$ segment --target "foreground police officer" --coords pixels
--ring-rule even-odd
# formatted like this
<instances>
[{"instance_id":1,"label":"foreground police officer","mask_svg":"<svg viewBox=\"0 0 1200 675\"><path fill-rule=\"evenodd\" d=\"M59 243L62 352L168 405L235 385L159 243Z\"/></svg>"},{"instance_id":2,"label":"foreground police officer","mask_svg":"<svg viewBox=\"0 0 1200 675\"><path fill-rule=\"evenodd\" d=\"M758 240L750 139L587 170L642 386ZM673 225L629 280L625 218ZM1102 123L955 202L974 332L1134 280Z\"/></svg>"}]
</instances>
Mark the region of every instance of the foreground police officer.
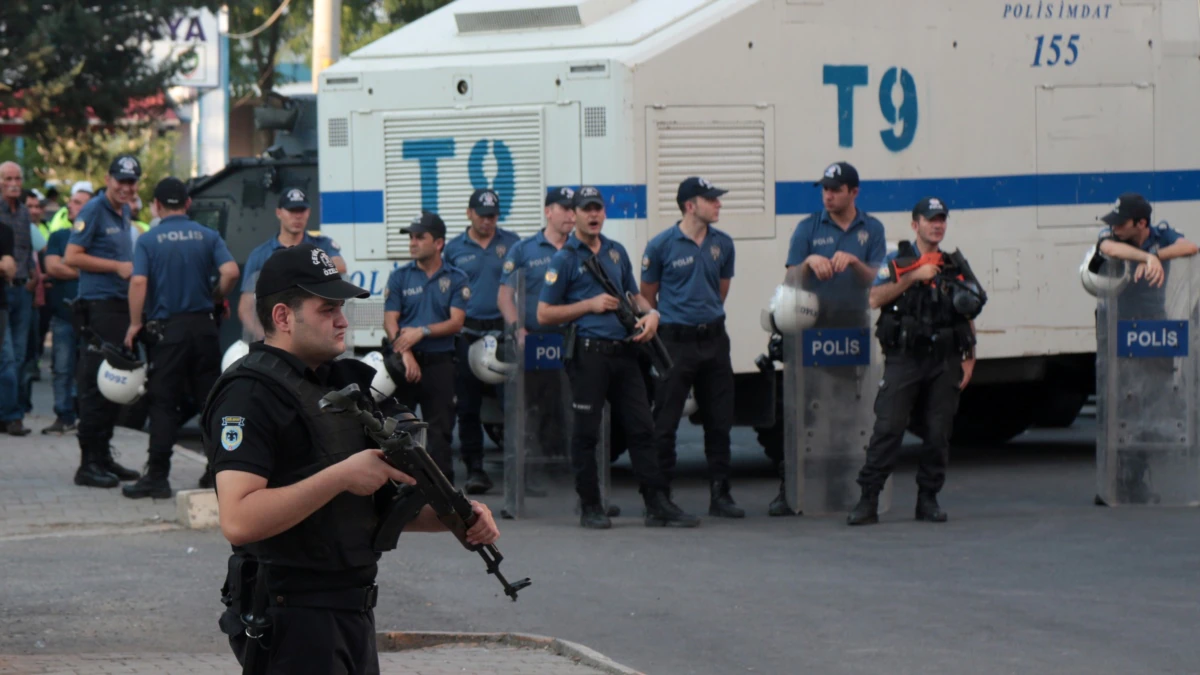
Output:
<instances>
[{"instance_id":1,"label":"foreground police officer","mask_svg":"<svg viewBox=\"0 0 1200 675\"><path fill-rule=\"evenodd\" d=\"M694 388L703 421L710 485L709 516L743 518L746 512L736 505L730 493L730 432L733 423L734 380L723 306L734 274L735 246L731 237L711 225L719 220L723 191L701 177L689 177L678 185L677 202L683 216L675 225L653 238L647 245L642 263L641 291L650 306L662 312L659 333L675 364L655 389L655 447L662 472L670 478L676 464L676 433L689 392Z\"/></svg>"},{"instance_id":2,"label":"foreground police officer","mask_svg":"<svg viewBox=\"0 0 1200 675\"><path fill-rule=\"evenodd\" d=\"M464 489L471 494L483 494L494 484L483 468L483 432L480 413L485 385L471 372L468 355L471 344L481 338L481 332L503 331L504 321L497 303L497 298L504 259L509 250L519 241L519 235L497 227L501 204L499 196L493 190L479 189L472 192L467 211L470 225L462 234L446 243L444 254L446 263L465 272L469 280L470 298L466 308L465 332L457 338L457 358L456 385L458 430L463 460L469 473Z\"/></svg>"},{"instance_id":3,"label":"foreground police officer","mask_svg":"<svg viewBox=\"0 0 1200 675\"><path fill-rule=\"evenodd\" d=\"M882 309L876 331L885 357L884 376L875 404L876 420L864 467L857 478L863 494L847 520L851 526L878 522L878 497L893 469L911 416L922 431L923 441L916 481L919 488L915 519L943 523L948 517L938 504L937 495L943 487L949 450L949 442L960 391L968 385L975 365L974 323L956 310L944 292L946 285L940 279L936 290L929 285L941 271L935 263L922 264L896 278L888 264L899 259L899 251L889 252L870 292L870 306ZM917 254L937 253L946 233L948 210L940 199L931 197L918 202L911 214Z\"/></svg>"},{"instance_id":4,"label":"foreground police officer","mask_svg":"<svg viewBox=\"0 0 1200 675\"><path fill-rule=\"evenodd\" d=\"M543 325L575 324L577 335L567 367L572 390L573 421L571 452L577 491L581 499L581 526L598 529L611 528L611 521L602 504L595 451L606 400L611 406L616 426L623 430L646 509L645 525L650 526L696 527L700 519L682 511L669 497L670 480L659 468L653 445L654 425L645 382L634 345L615 313L619 300L605 293L599 282L582 265L587 258L595 255L613 282L625 293L631 293L643 315L632 338L636 344L650 340L658 329L659 313L640 296L626 248L600 234L605 218L604 200L598 188L587 186L575 193L576 225L574 234L551 260L538 305L537 322Z\"/></svg>"},{"instance_id":5,"label":"foreground police officer","mask_svg":"<svg viewBox=\"0 0 1200 675\"><path fill-rule=\"evenodd\" d=\"M116 347L122 344L129 326L128 287L132 271L131 206L135 201L142 169L136 158L123 154L115 158L105 179L106 189L80 210L65 252L64 262L80 271L78 298L76 304L81 338L87 330L93 337ZM97 350L89 349L88 340L80 339L77 373L79 417L77 435L81 451L81 463L74 479L77 485L107 488L117 487L119 481L137 480L141 474L115 463L109 444L120 407L104 398L97 385L97 374L105 357Z\"/></svg>"},{"instance_id":6,"label":"foreground police officer","mask_svg":"<svg viewBox=\"0 0 1200 675\"><path fill-rule=\"evenodd\" d=\"M375 371L355 359L333 360L345 351L344 336L349 324L341 310L346 298L368 298L369 292L343 281L325 252L306 243L274 253L262 267L255 289L261 324L268 328L264 340L219 379L201 417L205 449L215 471L222 532L235 548L235 560L247 554L259 563L259 593L266 595L271 632L262 644L246 644L241 625L229 626L235 650L264 648L267 665L259 671L274 674L379 673L373 614L378 555L370 545L377 520L373 495L390 480L412 484L413 479L387 464L354 419L319 412L318 400L329 392L355 382L366 391ZM488 508L474 502L479 521L467 532L470 543L493 543L499 534ZM427 506L405 531L444 531L434 513Z\"/></svg>"},{"instance_id":7,"label":"foreground police officer","mask_svg":"<svg viewBox=\"0 0 1200 675\"><path fill-rule=\"evenodd\" d=\"M837 162L828 166L815 186L821 188L823 209L801 220L797 225L790 240L786 264L789 273L799 273L803 288L815 294L820 302L816 325L822 327L859 327L868 305L868 293L886 253L885 230L880 221L857 207L857 197L860 191L860 177L856 168L847 162ZM785 481L781 480L779 493L769 506L770 516L784 516L793 514L786 501ZM766 450L783 474L783 440L781 432Z\"/></svg>"},{"instance_id":8,"label":"foreground police officer","mask_svg":"<svg viewBox=\"0 0 1200 675\"><path fill-rule=\"evenodd\" d=\"M278 234L252 250L246 260L242 274L241 296L238 305L238 317L242 324L244 333L253 341L263 338L263 331L256 315L254 290L258 275L266 260L277 250L304 242L320 248L327 253L340 273L345 275L346 267L339 245L329 237L321 235L319 230L306 230L311 214L311 208L305 191L297 186L283 189L280 195L276 212L280 225Z\"/></svg>"},{"instance_id":9,"label":"foreground police officer","mask_svg":"<svg viewBox=\"0 0 1200 675\"><path fill-rule=\"evenodd\" d=\"M124 497L167 499L172 493L168 478L172 452L182 420L182 409L186 396L200 402L206 398L220 372L221 354L213 308L232 290L239 275L238 266L218 233L187 218L186 214L191 202L184 182L171 176L160 181L154 192L155 207L162 220L151 232L139 237L135 245L134 270L129 289L130 324L124 343L132 351L134 341L144 330L150 334L148 385L150 434L146 472L135 484L122 487ZM215 291L211 286L212 277L219 277Z\"/></svg>"},{"instance_id":10,"label":"foreground police officer","mask_svg":"<svg viewBox=\"0 0 1200 675\"><path fill-rule=\"evenodd\" d=\"M404 381L396 383L395 399L414 411L419 404L422 418L428 424L428 452L448 479L455 481L451 447L454 417L455 373L455 336L462 328L468 303L471 296L465 273L443 262L446 228L441 218L434 213L425 212L400 232L409 236L411 262L394 270L388 279L385 291L384 326L394 352L400 354L404 368Z\"/></svg>"}]
</instances>

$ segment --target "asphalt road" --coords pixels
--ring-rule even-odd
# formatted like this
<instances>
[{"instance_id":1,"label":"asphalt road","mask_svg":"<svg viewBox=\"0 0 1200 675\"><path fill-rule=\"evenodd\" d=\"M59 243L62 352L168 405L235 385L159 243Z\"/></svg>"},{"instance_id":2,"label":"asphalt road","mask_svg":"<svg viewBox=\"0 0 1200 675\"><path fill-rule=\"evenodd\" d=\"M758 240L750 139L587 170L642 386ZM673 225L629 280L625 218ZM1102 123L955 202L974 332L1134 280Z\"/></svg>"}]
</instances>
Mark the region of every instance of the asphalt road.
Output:
<instances>
[{"instance_id":1,"label":"asphalt road","mask_svg":"<svg viewBox=\"0 0 1200 675\"><path fill-rule=\"evenodd\" d=\"M956 449L942 503L952 518L944 526L911 521L915 490L911 463L897 474L893 509L879 526L848 529L840 516L769 519L764 512L778 485L747 430L736 434L734 495L751 513L743 522L707 518L698 530L676 531L643 528L639 502L623 460L614 471L614 500L626 510L612 531L598 532L579 529L569 492L534 501L539 518L502 522L503 568L510 578L533 577L517 604L506 600L479 560L445 535L405 535L380 565L379 630L522 631L574 640L649 674L798 673L1195 673L1200 671L1200 645L1193 634L1200 621L1199 512L1185 509L1093 507L1093 421L1081 418L1072 429L1030 433L1001 448ZM215 626L228 547L217 532L176 531L0 541L5 579L0 594L0 653L151 651L220 652L226 647ZM675 490L682 507L703 514L707 504L699 432L686 427L681 435L682 475ZM484 499L497 511L503 499L491 495Z\"/></svg>"}]
</instances>

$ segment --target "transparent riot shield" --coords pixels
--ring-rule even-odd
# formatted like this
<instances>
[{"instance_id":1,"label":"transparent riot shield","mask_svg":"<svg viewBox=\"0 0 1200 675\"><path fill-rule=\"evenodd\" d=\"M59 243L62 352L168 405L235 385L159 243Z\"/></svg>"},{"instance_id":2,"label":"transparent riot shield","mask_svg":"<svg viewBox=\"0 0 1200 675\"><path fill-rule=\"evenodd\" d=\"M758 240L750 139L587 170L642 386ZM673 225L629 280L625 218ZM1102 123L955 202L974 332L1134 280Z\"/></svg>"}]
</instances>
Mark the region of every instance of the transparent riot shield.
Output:
<instances>
[{"instance_id":1,"label":"transparent riot shield","mask_svg":"<svg viewBox=\"0 0 1200 675\"><path fill-rule=\"evenodd\" d=\"M522 269L510 276L518 312L516 336L505 341L510 353L505 359L518 364L504 388L504 518L568 514L575 499L575 487L570 455L570 444L572 428L571 387L563 361L563 334L536 324L536 305L540 287L537 279L531 288ZM609 464L606 426L602 424L601 436L597 446L597 460L600 473L602 495L606 498Z\"/></svg>"},{"instance_id":2,"label":"transparent riot shield","mask_svg":"<svg viewBox=\"0 0 1200 675\"><path fill-rule=\"evenodd\" d=\"M848 302L843 309L825 299L818 303L815 295L801 288L800 281L789 276L785 301L794 303L793 316L798 317L797 329L784 336L784 485L786 498L793 511L811 515L845 513L854 507L862 491L855 481L863 465L874 422L873 408L882 372L882 357L872 333L872 313L866 309L865 291L857 307ZM890 507L891 481L890 477L878 502L881 514Z\"/></svg>"},{"instance_id":3,"label":"transparent riot shield","mask_svg":"<svg viewBox=\"0 0 1200 675\"><path fill-rule=\"evenodd\" d=\"M1131 273L1123 283L1097 297L1097 497L1108 505L1200 506L1200 452L1197 447L1196 420L1198 375L1197 344L1197 301L1200 296L1200 259L1182 258L1164 262L1165 282L1159 288Z\"/></svg>"}]
</instances>

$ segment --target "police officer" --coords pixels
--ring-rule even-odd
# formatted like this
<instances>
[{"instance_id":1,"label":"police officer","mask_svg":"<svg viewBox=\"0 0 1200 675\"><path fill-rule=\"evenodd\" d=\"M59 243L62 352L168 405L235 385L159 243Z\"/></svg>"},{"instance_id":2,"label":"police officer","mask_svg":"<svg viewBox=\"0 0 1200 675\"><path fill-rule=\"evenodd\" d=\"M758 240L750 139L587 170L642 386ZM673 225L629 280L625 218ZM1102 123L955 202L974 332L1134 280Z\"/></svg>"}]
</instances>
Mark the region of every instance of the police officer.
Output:
<instances>
[{"instance_id":1,"label":"police officer","mask_svg":"<svg viewBox=\"0 0 1200 675\"><path fill-rule=\"evenodd\" d=\"M204 401L219 375L221 356L214 307L233 289L239 274L237 264L217 232L187 218L186 214L191 203L185 184L177 178L167 177L154 188L154 204L162 220L154 230L138 238L134 254L134 270L129 289L129 324L124 343L132 351L134 340L144 331L150 334L148 385L150 434L146 473L136 483L122 487L124 497L167 499L173 494L168 479L172 451L182 420L183 398L190 393L193 400ZM211 278L220 276L215 290L211 286ZM143 310L152 328L143 323Z\"/></svg>"},{"instance_id":2,"label":"police officer","mask_svg":"<svg viewBox=\"0 0 1200 675\"><path fill-rule=\"evenodd\" d=\"M350 326L341 309L346 299L369 297L368 292L343 280L325 252L307 243L275 252L261 268L256 286L256 310L266 331L264 342L252 344L248 355L219 378L201 416L205 450L214 469L222 532L234 547L233 571L247 555L259 565L254 595L266 601L271 635L247 644L240 620L221 626L233 635L234 651L253 650L268 662L259 672L274 674L379 673L373 612L378 555L372 548L372 536L378 523L374 494L390 480L411 484L415 481L385 462L358 422L346 417L321 413L317 403L324 395L354 382L366 391L375 371L355 359L335 359L345 351L344 335ZM469 543L492 544L499 534L488 508L473 502L479 521L466 533ZM405 531L445 531L433 511L427 506ZM238 616L254 607L234 609ZM240 584L236 571L228 581Z\"/></svg>"},{"instance_id":3,"label":"police officer","mask_svg":"<svg viewBox=\"0 0 1200 675\"><path fill-rule=\"evenodd\" d=\"M1166 275L1163 263L1174 258L1187 257L1197 254L1197 246L1165 223L1153 228L1149 223L1153 210L1150 204L1142 195L1135 193L1125 193L1120 196L1113 210L1099 218L1108 226L1100 233L1098 247L1100 252L1108 257L1131 261L1136 265L1131 289L1137 289L1140 281L1145 280L1144 287L1160 287L1164 284Z\"/></svg>"},{"instance_id":4,"label":"police officer","mask_svg":"<svg viewBox=\"0 0 1200 675\"><path fill-rule=\"evenodd\" d=\"M885 358L883 379L875 403L876 423L858 479L863 494L848 518L849 525L878 523L878 496L893 469L911 416L924 433L916 481L919 488L915 519L942 523L948 519L935 498L944 485L950 438L960 391L968 385L975 365L975 339L973 322L956 310L946 293L949 285L940 279L935 288L930 285L943 271L936 263L923 263L896 278L890 263L899 259L899 251L889 252L870 292L870 306L882 309L876 330ZM938 253L946 231L948 210L940 199L932 197L921 200L911 211L916 250L920 255Z\"/></svg>"},{"instance_id":5,"label":"police officer","mask_svg":"<svg viewBox=\"0 0 1200 675\"><path fill-rule=\"evenodd\" d=\"M837 162L828 166L815 186L822 188L822 209L798 222L790 241L786 264L789 275L798 274L804 288L817 295L820 307L817 325L824 327L859 327L868 305L868 292L886 252L885 229L880 221L857 207L856 201L860 190L860 177L856 168L847 162ZM781 479L779 493L769 506L769 514L773 516L792 515L786 500L784 483ZM767 448L767 453L781 472L783 459L782 436Z\"/></svg>"},{"instance_id":6,"label":"police officer","mask_svg":"<svg viewBox=\"0 0 1200 675\"><path fill-rule=\"evenodd\" d=\"M689 177L678 185L677 202L683 216L675 225L654 237L646 247L642 263L641 293L651 307L657 307L662 317L658 332L675 364L655 390L655 446L662 472L670 477L676 465L676 433L689 392L694 386L703 421L710 485L709 516L743 518L746 512L736 505L730 493L730 432L733 423L734 380L723 306L734 272L735 249L732 237L712 226L718 221L721 207L720 197L727 193L701 177Z\"/></svg>"},{"instance_id":7,"label":"police officer","mask_svg":"<svg viewBox=\"0 0 1200 675\"><path fill-rule=\"evenodd\" d=\"M528 333L562 333L561 326L540 326L537 321L537 307L547 268L554 255L563 247L575 225L574 190L568 186L548 190L545 200L544 211L546 225L542 230L512 246L504 263L497 303L508 326L507 333L515 336L517 348L522 348ZM562 381L558 371L529 370L525 374L527 403L544 411L560 403L569 393L562 391ZM528 431L537 436L541 448L550 453L554 453L565 444L561 415L543 414L538 417L538 426ZM523 307L516 306L516 277L519 273L524 283Z\"/></svg>"},{"instance_id":8,"label":"police officer","mask_svg":"<svg viewBox=\"0 0 1200 675\"><path fill-rule=\"evenodd\" d=\"M644 343L655 336L660 315L639 293L626 248L601 234L605 218L604 198L598 189L587 185L575 193L575 232L551 261L546 272L536 318L541 325L575 324L576 342L565 349L574 354L566 367L571 385L574 416L571 449L577 491L581 500L581 526L606 530L612 523L602 504L595 453L605 401L611 405L616 426L623 430L646 509L645 526L696 527L700 519L683 511L670 499L670 480L659 468L653 444L654 424L645 383L634 344L626 340L631 337L615 315L619 299L605 293L602 286L582 264L594 255L621 292L632 294L643 316L638 320L633 343Z\"/></svg>"},{"instance_id":9,"label":"police officer","mask_svg":"<svg viewBox=\"0 0 1200 675\"><path fill-rule=\"evenodd\" d=\"M493 190L478 189L470 196L467 214L470 225L463 233L445 244L444 258L448 264L465 272L469 280L470 298L466 308L465 332L457 338L457 358L456 385L458 430L463 460L469 475L464 487L469 494L483 494L494 484L483 468L483 432L480 413L485 385L471 372L468 356L470 345L486 332L504 330L504 321L497 302L502 267L506 254L520 239L515 233L496 227L500 211L500 198Z\"/></svg>"},{"instance_id":10,"label":"police officer","mask_svg":"<svg viewBox=\"0 0 1200 675\"><path fill-rule=\"evenodd\" d=\"M419 404L422 418L428 425L429 453L449 480L454 482L454 469L451 452L454 417L455 377L455 335L461 330L472 293L467 285L467 274L443 262L446 228L441 218L431 212L424 212L400 232L409 236L411 262L394 270L389 276L385 290L384 327L394 352L400 355L404 369L404 382L397 382L396 400L414 411Z\"/></svg>"},{"instance_id":11,"label":"police officer","mask_svg":"<svg viewBox=\"0 0 1200 675\"><path fill-rule=\"evenodd\" d=\"M80 271L79 290L76 305L80 336L88 335L114 346L122 344L129 326L128 281L133 273L130 206L134 203L142 170L136 157L122 154L114 159L105 178L106 188L81 209L67 245L64 262ZM80 339L77 373L79 416L77 435L81 451L81 464L74 477L76 485L109 488L116 487L119 481L137 480L141 474L115 463L109 445L120 406L103 398L97 383L97 374L105 358L100 352L89 348L88 339Z\"/></svg>"},{"instance_id":12,"label":"police officer","mask_svg":"<svg viewBox=\"0 0 1200 675\"><path fill-rule=\"evenodd\" d=\"M311 244L327 252L340 274L345 274L347 269L338 244L329 237L321 235L320 230L306 230L311 214L311 208L305 191L298 187L289 187L281 191L276 212L280 225L278 235L261 244L251 251L245 263L242 274L241 297L238 304L238 318L242 324L244 333L253 341L263 338L263 332L256 316L254 290L258 274L266 260L278 249L293 246L302 242Z\"/></svg>"}]
</instances>

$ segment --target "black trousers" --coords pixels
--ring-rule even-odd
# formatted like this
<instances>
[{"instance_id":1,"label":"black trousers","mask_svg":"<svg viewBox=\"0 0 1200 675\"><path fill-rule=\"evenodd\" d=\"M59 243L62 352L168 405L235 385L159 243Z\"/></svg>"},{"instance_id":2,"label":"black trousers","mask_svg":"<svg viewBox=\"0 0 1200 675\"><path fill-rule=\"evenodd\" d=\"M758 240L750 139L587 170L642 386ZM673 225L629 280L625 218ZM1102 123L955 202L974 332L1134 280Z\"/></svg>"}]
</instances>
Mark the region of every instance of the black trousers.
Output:
<instances>
[{"instance_id":1,"label":"black trousers","mask_svg":"<svg viewBox=\"0 0 1200 675\"><path fill-rule=\"evenodd\" d=\"M267 667L262 672L268 675L377 675L381 672L377 652L373 611L358 612L309 608L289 608L273 607L267 611L273 624Z\"/></svg>"},{"instance_id":2,"label":"black trousers","mask_svg":"<svg viewBox=\"0 0 1200 675\"><path fill-rule=\"evenodd\" d=\"M100 352L89 348L86 340L80 339L77 373L77 384L79 415L77 437L86 463L89 453L107 453L116 419L122 407L109 401L100 393L97 383L97 375L104 358ZM122 345L130 324L127 300L113 300L85 301L88 307L86 325L99 339L115 346Z\"/></svg>"},{"instance_id":3,"label":"black trousers","mask_svg":"<svg viewBox=\"0 0 1200 675\"><path fill-rule=\"evenodd\" d=\"M654 440L660 469L667 477L672 477L676 464L676 434L689 391L694 387L696 400L700 410L704 431L705 450L710 480L727 480L730 468L730 432L733 424L734 404L734 378L730 355L730 342L728 336L723 330L709 337L690 340L662 339L674 362L666 380L657 382L655 389Z\"/></svg>"},{"instance_id":4,"label":"black trousers","mask_svg":"<svg viewBox=\"0 0 1200 675\"><path fill-rule=\"evenodd\" d=\"M571 444L571 457L576 480L576 489L584 504L597 505L601 503L598 468L595 455L605 402L609 402L615 427L622 429L636 476L642 492L665 490L670 483L659 469L653 446L654 425L643 375L635 354L627 350L619 354L605 354L584 350L581 342L567 368L571 385L574 417Z\"/></svg>"},{"instance_id":5,"label":"black trousers","mask_svg":"<svg viewBox=\"0 0 1200 675\"><path fill-rule=\"evenodd\" d=\"M424 354L420 352L414 352L421 370L421 379L418 383L398 382L394 397L397 401L415 412L419 406L421 419L428 424L427 450L439 468L452 483L454 479L454 469L452 457L452 440L455 406L455 366L452 353Z\"/></svg>"},{"instance_id":6,"label":"black trousers","mask_svg":"<svg viewBox=\"0 0 1200 675\"><path fill-rule=\"evenodd\" d=\"M924 436L916 481L920 490L936 494L944 485L953 421L958 405L962 373L961 356L956 353L945 356L896 353L886 355L883 380L874 407L876 418L873 434L866 452L867 457L857 481L865 493L879 493L894 469L901 444L911 417L915 416Z\"/></svg>"},{"instance_id":7,"label":"black trousers","mask_svg":"<svg viewBox=\"0 0 1200 675\"><path fill-rule=\"evenodd\" d=\"M150 365L147 393L149 397L148 411L150 424L149 455L150 468L165 472L169 470L172 448L177 439L179 429L184 421L182 412L187 400L204 401L220 373L221 353L219 347L217 327L210 313L189 313L175 315L164 321L164 337L149 351Z\"/></svg>"},{"instance_id":8,"label":"black trousers","mask_svg":"<svg viewBox=\"0 0 1200 675\"><path fill-rule=\"evenodd\" d=\"M469 470L473 468L482 468L484 435L480 414L485 386L473 373L470 368L468 355L470 346L480 338L466 335L458 335L455 340L457 359L454 381L454 393L457 397L456 412L462 459Z\"/></svg>"}]
</instances>

